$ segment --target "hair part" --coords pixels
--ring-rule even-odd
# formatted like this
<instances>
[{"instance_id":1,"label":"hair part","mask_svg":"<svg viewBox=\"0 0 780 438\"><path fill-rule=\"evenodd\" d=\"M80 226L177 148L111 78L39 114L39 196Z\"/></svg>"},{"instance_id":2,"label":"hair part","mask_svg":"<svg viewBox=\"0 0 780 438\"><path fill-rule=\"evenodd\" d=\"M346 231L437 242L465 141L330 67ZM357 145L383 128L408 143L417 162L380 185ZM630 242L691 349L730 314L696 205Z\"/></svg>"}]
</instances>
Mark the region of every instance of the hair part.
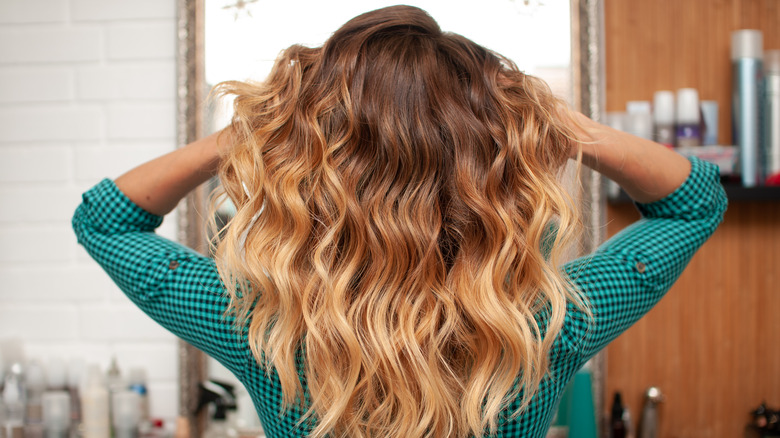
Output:
<instances>
[{"instance_id":1,"label":"hair part","mask_svg":"<svg viewBox=\"0 0 780 438\"><path fill-rule=\"evenodd\" d=\"M387 437L479 436L496 429L499 412L520 396L520 413L547 372L550 348L563 323L567 302L583 303L558 267L561 250L573 237L578 221L571 200L559 181L560 171L575 146L574 134L560 116L565 110L543 81L521 73L513 63L459 35L443 32L429 15L416 7L396 6L365 13L347 22L320 48L293 46L282 52L264 83L228 82L218 85L219 93L235 95L232 128L236 143L221 163L220 179L237 212L220 236L215 257L240 326L247 326L251 350L263 368L278 373L286 407L305 400L295 360L302 353L310 402L308 414L317 420L312 436ZM558 224L554 236L548 230L552 223Z\"/></svg>"}]
</instances>

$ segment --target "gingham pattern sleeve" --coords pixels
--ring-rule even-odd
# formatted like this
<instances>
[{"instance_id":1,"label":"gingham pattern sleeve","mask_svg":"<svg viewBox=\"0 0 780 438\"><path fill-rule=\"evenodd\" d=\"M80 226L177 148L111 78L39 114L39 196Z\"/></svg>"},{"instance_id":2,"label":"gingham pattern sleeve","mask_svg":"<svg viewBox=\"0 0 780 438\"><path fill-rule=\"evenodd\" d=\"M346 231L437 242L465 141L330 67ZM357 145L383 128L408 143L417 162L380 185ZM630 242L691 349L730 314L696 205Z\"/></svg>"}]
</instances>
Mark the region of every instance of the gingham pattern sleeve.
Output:
<instances>
[{"instance_id":1,"label":"gingham pattern sleeve","mask_svg":"<svg viewBox=\"0 0 780 438\"><path fill-rule=\"evenodd\" d=\"M245 372L250 350L243 335L236 330L232 319L224 316L228 301L214 262L186 247L156 235L154 231L162 222L162 217L151 214L137 206L121 192L111 180L105 179L83 195L83 202L76 210L72 223L79 242L102 267L125 294L142 310L165 328L218 360L239 377Z\"/></svg>"},{"instance_id":2,"label":"gingham pattern sleeve","mask_svg":"<svg viewBox=\"0 0 780 438\"><path fill-rule=\"evenodd\" d=\"M681 274L696 251L713 233L722 220L727 204L727 199L719 178L718 167L692 157L690 175L680 187L662 200L648 204L636 204L642 216L640 220L620 232L605 243L593 254L568 263L564 269L588 302L593 318L589 318L574 306L569 307L562 334L566 341L578 349L583 363L648 312L664 295Z\"/></svg>"}]
</instances>

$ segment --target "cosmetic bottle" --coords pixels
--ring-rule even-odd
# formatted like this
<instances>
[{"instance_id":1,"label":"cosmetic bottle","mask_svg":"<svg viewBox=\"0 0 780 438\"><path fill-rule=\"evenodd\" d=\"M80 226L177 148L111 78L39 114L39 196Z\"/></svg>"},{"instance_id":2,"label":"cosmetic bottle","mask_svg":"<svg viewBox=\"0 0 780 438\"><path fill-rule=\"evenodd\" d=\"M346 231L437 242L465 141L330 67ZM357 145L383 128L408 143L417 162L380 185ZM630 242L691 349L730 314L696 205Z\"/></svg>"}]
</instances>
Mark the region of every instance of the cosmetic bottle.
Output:
<instances>
[{"instance_id":1,"label":"cosmetic bottle","mask_svg":"<svg viewBox=\"0 0 780 438\"><path fill-rule=\"evenodd\" d=\"M121 372L118 366L116 357L112 357L110 365L106 373L106 383L109 389L115 388L118 390L122 385L122 381Z\"/></svg>"},{"instance_id":2,"label":"cosmetic bottle","mask_svg":"<svg viewBox=\"0 0 780 438\"><path fill-rule=\"evenodd\" d=\"M64 391L46 391L42 397L42 410L43 424L46 438L68 438L71 424L70 413L70 397L68 392Z\"/></svg>"},{"instance_id":3,"label":"cosmetic bottle","mask_svg":"<svg viewBox=\"0 0 780 438\"><path fill-rule=\"evenodd\" d=\"M140 368L131 368L129 372L129 389L132 391L137 393L139 397L139 413L140 417L139 422L139 430L142 434L148 432L151 427L149 411L148 398L146 383L146 378L144 369Z\"/></svg>"},{"instance_id":4,"label":"cosmetic bottle","mask_svg":"<svg viewBox=\"0 0 780 438\"><path fill-rule=\"evenodd\" d=\"M718 101L705 100L701 102L702 128L702 145L706 146L717 145L719 144L718 139L718 131L719 127L718 122Z\"/></svg>"},{"instance_id":5,"label":"cosmetic bottle","mask_svg":"<svg viewBox=\"0 0 780 438\"><path fill-rule=\"evenodd\" d=\"M624 405L623 415L622 417L626 432L626 438L635 438L635 434L632 416L631 417L629 406Z\"/></svg>"},{"instance_id":6,"label":"cosmetic bottle","mask_svg":"<svg viewBox=\"0 0 780 438\"><path fill-rule=\"evenodd\" d=\"M739 150L739 168L741 172L743 186L748 187L758 186L760 180L759 153L761 126L760 117L760 86L762 79L763 36L760 30L737 30L732 33L732 47L731 54L733 69L733 124L734 142Z\"/></svg>"},{"instance_id":7,"label":"cosmetic bottle","mask_svg":"<svg viewBox=\"0 0 780 438\"><path fill-rule=\"evenodd\" d=\"M26 390L26 435L30 438L38 437L43 435L42 396L46 389L46 377L44 369L40 362L36 361L30 361L27 365L25 378Z\"/></svg>"},{"instance_id":8,"label":"cosmetic bottle","mask_svg":"<svg viewBox=\"0 0 780 438\"><path fill-rule=\"evenodd\" d=\"M657 438L659 435L659 425L658 404L664 400L664 397L657 387L649 387L645 394L645 403L643 408L639 433L639 438Z\"/></svg>"},{"instance_id":9,"label":"cosmetic bottle","mask_svg":"<svg viewBox=\"0 0 780 438\"><path fill-rule=\"evenodd\" d=\"M674 123L675 119L674 112L674 93L671 91L664 90L655 92L653 103L653 141L654 141L670 148L674 147L675 136Z\"/></svg>"},{"instance_id":10,"label":"cosmetic bottle","mask_svg":"<svg viewBox=\"0 0 780 438\"><path fill-rule=\"evenodd\" d=\"M767 185L780 185L780 50L765 51L764 64L765 69L764 86L764 113L765 129L764 133L765 181Z\"/></svg>"},{"instance_id":11,"label":"cosmetic bottle","mask_svg":"<svg viewBox=\"0 0 780 438\"><path fill-rule=\"evenodd\" d=\"M82 399L82 430L84 438L110 438L109 393L107 388L104 383L102 374L97 365L93 365L87 370L84 387L80 390Z\"/></svg>"},{"instance_id":12,"label":"cosmetic bottle","mask_svg":"<svg viewBox=\"0 0 780 438\"><path fill-rule=\"evenodd\" d=\"M4 382L5 376L5 359L3 353L2 345L0 345L0 390L2 390Z\"/></svg>"},{"instance_id":13,"label":"cosmetic bottle","mask_svg":"<svg viewBox=\"0 0 780 438\"><path fill-rule=\"evenodd\" d=\"M81 422L81 400L80 389L82 385L82 380L84 373L84 364L82 360L78 359L72 359L68 362L67 369L67 390L70 396L70 409L71 427L76 428Z\"/></svg>"},{"instance_id":14,"label":"cosmetic bottle","mask_svg":"<svg viewBox=\"0 0 780 438\"><path fill-rule=\"evenodd\" d=\"M644 101L638 100L636 101L628 101L626 105L626 111L628 114L643 113L650 114L652 106L650 101Z\"/></svg>"},{"instance_id":15,"label":"cosmetic bottle","mask_svg":"<svg viewBox=\"0 0 780 438\"><path fill-rule=\"evenodd\" d=\"M109 394L109 416L112 425L114 417L113 395L121 391L124 391L128 389L128 384L122 377L120 369L119 369L116 357L112 357L112 359L109 368L106 373L106 384Z\"/></svg>"},{"instance_id":16,"label":"cosmetic bottle","mask_svg":"<svg viewBox=\"0 0 780 438\"><path fill-rule=\"evenodd\" d=\"M6 374L4 381L3 393L2 394L5 416L3 427L6 438L24 438L25 397L24 380L21 364L15 362Z\"/></svg>"},{"instance_id":17,"label":"cosmetic bottle","mask_svg":"<svg viewBox=\"0 0 780 438\"><path fill-rule=\"evenodd\" d=\"M106 384L109 391L111 393L122 391L127 389L128 387L127 381L123 379L120 369L119 369L116 357L113 357L110 364L109 368L106 373Z\"/></svg>"},{"instance_id":18,"label":"cosmetic bottle","mask_svg":"<svg viewBox=\"0 0 780 438\"><path fill-rule=\"evenodd\" d=\"M4 402L2 397L0 395L0 438L6 438L6 430L5 426L6 422L6 411Z\"/></svg>"},{"instance_id":19,"label":"cosmetic bottle","mask_svg":"<svg viewBox=\"0 0 780 438\"><path fill-rule=\"evenodd\" d=\"M616 392L614 396L611 413L610 428L610 438L627 438L627 433L626 426L624 422L624 407L622 401L621 392Z\"/></svg>"},{"instance_id":20,"label":"cosmetic bottle","mask_svg":"<svg viewBox=\"0 0 780 438\"><path fill-rule=\"evenodd\" d=\"M675 144L679 147L690 147L701 146L701 120L698 90L691 88L678 89L677 96L676 119L676 129Z\"/></svg>"},{"instance_id":21,"label":"cosmetic bottle","mask_svg":"<svg viewBox=\"0 0 780 438\"><path fill-rule=\"evenodd\" d=\"M58 358L48 361L46 368L46 385L47 391L67 391L67 370L65 362Z\"/></svg>"},{"instance_id":22,"label":"cosmetic bottle","mask_svg":"<svg viewBox=\"0 0 780 438\"><path fill-rule=\"evenodd\" d=\"M650 140L653 138L653 118L651 112L651 105L649 101L631 101L627 103L626 124L626 131L638 137Z\"/></svg>"},{"instance_id":23,"label":"cosmetic bottle","mask_svg":"<svg viewBox=\"0 0 780 438\"><path fill-rule=\"evenodd\" d=\"M140 419L140 397L138 393L131 390L123 390L112 393L112 399L113 415L112 422L114 433L114 438L138 438L138 427Z\"/></svg>"}]
</instances>

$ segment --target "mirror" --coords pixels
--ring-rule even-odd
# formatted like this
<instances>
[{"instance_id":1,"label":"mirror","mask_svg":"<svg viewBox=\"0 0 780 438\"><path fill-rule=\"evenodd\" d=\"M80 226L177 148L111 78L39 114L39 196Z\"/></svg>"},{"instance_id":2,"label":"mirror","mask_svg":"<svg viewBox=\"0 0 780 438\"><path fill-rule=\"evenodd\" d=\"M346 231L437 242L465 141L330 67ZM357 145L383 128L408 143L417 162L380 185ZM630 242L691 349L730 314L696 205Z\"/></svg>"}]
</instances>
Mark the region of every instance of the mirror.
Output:
<instances>
[{"instance_id":1,"label":"mirror","mask_svg":"<svg viewBox=\"0 0 780 438\"><path fill-rule=\"evenodd\" d=\"M227 80L246 79L261 80L266 77L280 51L294 44L321 46L334 30L353 17L367 11L397 4L391 0L334 0L326 2L304 2L298 1L276 2L221 0L204 0L204 76L208 87ZM570 75L571 44L569 20L569 4L565 1L545 2L542 6L538 1L508 0L492 0L475 3L464 3L463 7L453 7L452 3L439 0L416 0L408 3L422 8L437 20L443 30L458 33L513 60L521 70L545 79L556 94L570 101L572 93ZM216 128L224 126L230 119L230 108L219 107L206 123ZM543 40L544 44L522 43ZM293 21L278 17L295 17Z\"/></svg>"},{"instance_id":2,"label":"mirror","mask_svg":"<svg viewBox=\"0 0 780 438\"><path fill-rule=\"evenodd\" d=\"M179 26L178 58L179 66L179 144L183 145L204 134L224 126L230 119L230 105L223 103L208 111L201 107L211 86L225 80L264 79L279 51L297 43L317 47L336 29L349 19L363 12L397 3L380 0L338 0L323 2L236 0L178 0ZM406 3L425 9L437 20L443 30L461 34L513 60L521 70L545 79L556 94L597 121L603 109L602 24L602 0L491 0L477 3L436 0L419 0ZM183 430L188 430L190 436L200 436L205 422L193 416L197 395L197 384L208 376L230 381L232 377L214 361L207 361L202 353L183 343L180 349L180 406ZM580 245L583 252L591 252L603 238L604 206L599 175L583 168L581 174L583 190L580 200L587 230ZM204 211L204 192L199 192L188 198L181 208L181 241L203 250L202 224L197 212ZM597 412L603 412L602 395L603 356L599 355L592 364Z\"/></svg>"}]
</instances>

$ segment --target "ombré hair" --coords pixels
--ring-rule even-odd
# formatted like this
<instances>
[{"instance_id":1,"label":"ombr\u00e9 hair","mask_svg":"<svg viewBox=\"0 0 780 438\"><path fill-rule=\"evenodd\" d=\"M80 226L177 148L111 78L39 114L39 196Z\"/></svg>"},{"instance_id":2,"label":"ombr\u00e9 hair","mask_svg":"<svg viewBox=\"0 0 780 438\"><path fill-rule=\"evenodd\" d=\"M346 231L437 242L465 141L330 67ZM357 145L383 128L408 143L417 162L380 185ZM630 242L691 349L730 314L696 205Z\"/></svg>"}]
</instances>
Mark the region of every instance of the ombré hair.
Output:
<instances>
[{"instance_id":1,"label":"ombr\u00e9 hair","mask_svg":"<svg viewBox=\"0 0 780 438\"><path fill-rule=\"evenodd\" d=\"M314 437L407 437L480 436L496 428L498 413L519 396L524 409L547 371L550 348L563 323L567 302L581 302L558 267L560 250L573 235L577 221L570 199L559 181L561 169L575 146L574 134L560 116L562 104L542 81L522 73L512 62L459 35L442 32L428 13L410 6L396 6L361 14L337 30L320 48L293 46L282 52L265 82L225 82L219 92L235 96L232 128L235 145L227 154L220 169L221 183L238 210L218 240L216 260L238 322L247 329L252 352L262 367L279 374L286 407L303 402L303 389L296 367L296 355L303 355L310 401L308 415L317 420ZM548 230L553 222L559 231L551 237Z\"/></svg>"}]
</instances>

